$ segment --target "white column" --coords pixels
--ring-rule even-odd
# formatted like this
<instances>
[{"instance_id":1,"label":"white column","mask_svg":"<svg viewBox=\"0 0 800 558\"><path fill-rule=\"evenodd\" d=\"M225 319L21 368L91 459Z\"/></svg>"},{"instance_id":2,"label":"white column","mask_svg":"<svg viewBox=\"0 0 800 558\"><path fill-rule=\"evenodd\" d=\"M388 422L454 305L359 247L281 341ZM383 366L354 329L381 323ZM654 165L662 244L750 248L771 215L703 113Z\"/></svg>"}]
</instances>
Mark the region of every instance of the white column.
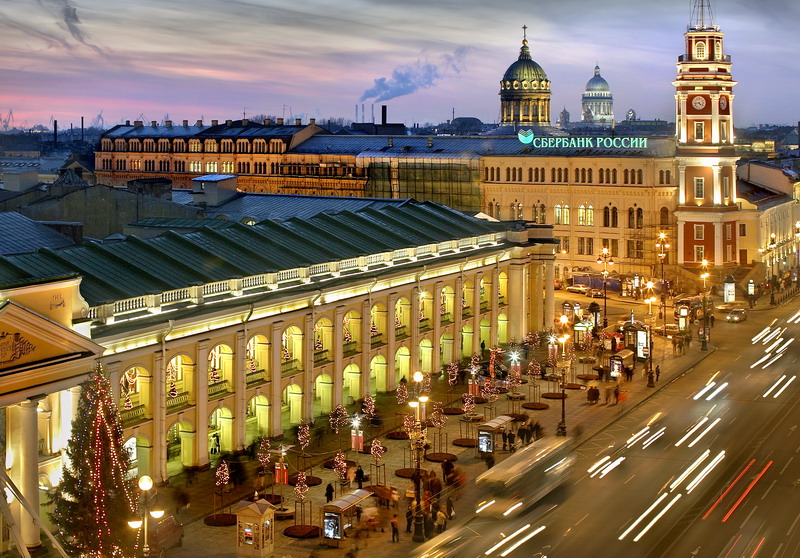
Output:
<instances>
[{"instance_id":1,"label":"white column","mask_svg":"<svg viewBox=\"0 0 800 558\"><path fill-rule=\"evenodd\" d=\"M722 190L720 176L720 165L712 165L712 175L713 201L714 205L721 205L723 199L722 194Z\"/></svg>"},{"instance_id":2,"label":"white column","mask_svg":"<svg viewBox=\"0 0 800 558\"><path fill-rule=\"evenodd\" d=\"M499 269L495 266L492 270L492 281L489 302L490 300L490 339L489 348L497 347L498 342L498 332L499 326L498 322L499 310Z\"/></svg>"},{"instance_id":3,"label":"white column","mask_svg":"<svg viewBox=\"0 0 800 558\"><path fill-rule=\"evenodd\" d=\"M303 391L302 406L302 421L305 422L313 419L313 401L314 355L314 339L315 341L313 317L309 312L304 319L304 334L303 345L304 361L301 385Z\"/></svg>"},{"instance_id":4,"label":"white column","mask_svg":"<svg viewBox=\"0 0 800 558\"><path fill-rule=\"evenodd\" d=\"M196 410L197 423L195 427L196 436L194 446L197 453L197 466L203 466L209 463L209 443L208 424L209 420L208 403L208 375L207 371L208 353L208 339L202 339L196 343L196 362L193 387Z\"/></svg>"},{"instance_id":5,"label":"white column","mask_svg":"<svg viewBox=\"0 0 800 558\"><path fill-rule=\"evenodd\" d=\"M678 219L677 224L677 246L676 261L678 265L683 265L685 260L684 255L684 241L685 243L684 231L685 223L680 219Z\"/></svg>"},{"instance_id":6,"label":"white column","mask_svg":"<svg viewBox=\"0 0 800 558\"><path fill-rule=\"evenodd\" d=\"M38 452L37 401L26 400L18 405L19 409L18 415L20 426L19 454L20 464L20 483L19 488L23 496L33 510L39 511L38 466ZM20 509L20 531L24 544L30 549L37 548L41 546L39 525L25 509Z\"/></svg>"},{"instance_id":7,"label":"white column","mask_svg":"<svg viewBox=\"0 0 800 558\"><path fill-rule=\"evenodd\" d=\"M271 415L269 423L270 435L273 437L282 434L283 428L281 413L281 377L282 349L282 339L281 337L283 324L282 320L272 324L271 341L272 350L270 356L270 405Z\"/></svg>"},{"instance_id":8,"label":"white column","mask_svg":"<svg viewBox=\"0 0 800 558\"><path fill-rule=\"evenodd\" d=\"M396 329L395 325L396 311L397 293L390 293L388 297L387 319L386 317L387 325L386 378L386 391L391 391L395 389L395 353L397 349L396 342Z\"/></svg>"},{"instance_id":9,"label":"white column","mask_svg":"<svg viewBox=\"0 0 800 558\"><path fill-rule=\"evenodd\" d=\"M713 94L710 96L711 100L712 117L711 122L711 135L712 143L716 145L720 143L720 126L719 103L720 94Z\"/></svg>"},{"instance_id":10,"label":"white column","mask_svg":"<svg viewBox=\"0 0 800 558\"><path fill-rule=\"evenodd\" d=\"M679 137L679 143L685 144L687 141L687 127L688 123L686 111L687 109L687 95L683 94L679 94L679 98L680 114L678 119L680 124Z\"/></svg>"},{"instance_id":11,"label":"white column","mask_svg":"<svg viewBox=\"0 0 800 558\"><path fill-rule=\"evenodd\" d=\"M234 425L233 439L236 449L243 449L246 444L246 423L247 415L246 398L247 394L245 354L246 356L246 342L243 330L236 332L233 379L234 399Z\"/></svg>"},{"instance_id":12,"label":"white column","mask_svg":"<svg viewBox=\"0 0 800 558\"><path fill-rule=\"evenodd\" d=\"M151 387L153 410L153 438L151 442L153 452L151 456L152 462L152 477L157 485L168 480L166 467L167 459L166 432L166 385L165 370L166 366L165 357L159 350L154 356L153 383Z\"/></svg>"},{"instance_id":13,"label":"white column","mask_svg":"<svg viewBox=\"0 0 800 558\"><path fill-rule=\"evenodd\" d=\"M453 337L454 343L452 357L454 361L460 361L462 353L462 345L463 309L462 300L464 300L463 283L463 275L456 278L454 299L452 304L453 310L453 314L454 332Z\"/></svg>"},{"instance_id":14,"label":"white column","mask_svg":"<svg viewBox=\"0 0 800 558\"><path fill-rule=\"evenodd\" d=\"M332 407L342 403L343 389L343 346L344 342L343 333L343 320L345 313L345 306L341 305L336 307L334 314L333 341L334 359L333 375L332 379L333 383L332 403Z\"/></svg>"},{"instance_id":15,"label":"white column","mask_svg":"<svg viewBox=\"0 0 800 558\"><path fill-rule=\"evenodd\" d=\"M524 298L524 263L517 262L510 265L508 271L507 297L508 321L508 333L509 341L513 340L520 344L525 336L524 319L524 315L531 301Z\"/></svg>"},{"instance_id":16,"label":"white column","mask_svg":"<svg viewBox=\"0 0 800 558\"><path fill-rule=\"evenodd\" d=\"M433 313L433 339L432 337L433 352L431 362L431 370L432 374L437 374L441 369L441 360L440 355L441 349L440 344L442 332L441 321L441 305L444 299L442 294L443 282L440 281L435 283L433 297L433 302L434 306Z\"/></svg>"},{"instance_id":17,"label":"white column","mask_svg":"<svg viewBox=\"0 0 800 558\"><path fill-rule=\"evenodd\" d=\"M544 305L541 298L542 294L542 271L543 264L538 261L533 261L530 266L531 293L530 297L533 307L532 311L533 319L533 323L530 329L534 332L543 331L543 315Z\"/></svg>"},{"instance_id":18,"label":"white column","mask_svg":"<svg viewBox=\"0 0 800 558\"><path fill-rule=\"evenodd\" d=\"M356 399L364 398L369 392L369 387L370 375L369 370L370 366L371 344L371 325L372 321L371 310L371 300L365 300L362 304L362 312L363 318L361 324L362 351L360 357L359 395ZM376 326L379 324L376 316Z\"/></svg>"},{"instance_id":19,"label":"white column","mask_svg":"<svg viewBox=\"0 0 800 558\"><path fill-rule=\"evenodd\" d=\"M554 267L554 260L549 260L545 262L545 297L544 320L544 326L548 328L554 325L555 313L554 280L555 280Z\"/></svg>"},{"instance_id":20,"label":"white column","mask_svg":"<svg viewBox=\"0 0 800 558\"><path fill-rule=\"evenodd\" d=\"M411 331L410 364L409 371L410 377L419 367L419 352L420 334L419 330L420 322L419 318L420 302L420 288L414 287L411 294L411 315L409 321Z\"/></svg>"},{"instance_id":21,"label":"white column","mask_svg":"<svg viewBox=\"0 0 800 558\"><path fill-rule=\"evenodd\" d=\"M687 197L686 194L686 168L685 164L679 164L679 179L678 183L679 201L679 205L685 205Z\"/></svg>"},{"instance_id":22,"label":"white column","mask_svg":"<svg viewBox=\"0 0 800 558\"><path fill-rule=\"evenodd\" d=\"M723 248L724 240L724 227L722 222L714 222L714 260L713 262L715 266L722 266L724 263L724 252Z\"/></svg>"}]
</instances>

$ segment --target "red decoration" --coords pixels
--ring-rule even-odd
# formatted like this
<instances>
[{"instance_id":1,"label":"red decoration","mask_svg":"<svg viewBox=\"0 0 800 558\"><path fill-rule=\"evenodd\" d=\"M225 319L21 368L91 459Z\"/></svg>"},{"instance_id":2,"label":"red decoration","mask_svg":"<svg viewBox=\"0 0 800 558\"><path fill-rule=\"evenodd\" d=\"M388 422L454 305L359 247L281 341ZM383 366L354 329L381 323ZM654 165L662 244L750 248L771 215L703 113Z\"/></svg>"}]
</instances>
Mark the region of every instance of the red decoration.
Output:
<instances>
[{"instance_id":1,"label":"red decoration","mask_svg":"<svg viewBox=\"0 0 800 558\"><path fill-rule=\"evenodd\" d=\"M285 463L275 463L275 485L288 485L288 465Z\"/></svg>"}]
</instances>

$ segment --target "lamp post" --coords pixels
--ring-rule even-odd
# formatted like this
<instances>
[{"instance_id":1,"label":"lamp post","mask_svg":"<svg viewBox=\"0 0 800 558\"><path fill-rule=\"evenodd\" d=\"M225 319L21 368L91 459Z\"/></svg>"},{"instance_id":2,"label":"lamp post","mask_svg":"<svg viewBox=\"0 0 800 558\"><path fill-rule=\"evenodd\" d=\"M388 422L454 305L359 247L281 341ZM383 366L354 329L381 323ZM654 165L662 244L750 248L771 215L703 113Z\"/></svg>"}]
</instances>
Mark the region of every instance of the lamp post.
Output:
<instances>
[{"instance_id":1,"label":"lamp post","mask_svg":"<svg viewBox=\"0 0 800 558\"><path fill-rule=\"evenodd\" d=\"M706 351L708 350L708 346L707 342L708 338L708 317L707 304L706 281L710 274L707 270L709 263L707 259L703 259L701 264L703 269L701 276L703 280L703 296L702 300L703 314L703 333L701 345L701 350Z\"/></svg>"},{"instance_id":2,"label":"lamp post","mask_svg":"<svg viewBox=\"0 0 800 558\"><path fill-rule=\"evenodd\" d=\"M658 240L655 245L657 249L657 255L660 261L661 271L661 286L662 290L661 295L661 303L659 313L659 319L664 319L664 328L666 332L666 286L664 266L666 258L670 245L667 241L667 234L661 231L658 236Z\"/></svg>"},{"instance_id":3,"label":"lamp post","mask_svg":"<svg viewBox=\"0 0 800 558\"><path fill-rule=\"evenodd\" d=\"M652 367L654 357L653 350L653 333L654 317L652 313L652 304L658 300L653 295L653 289L654 285L652 281L647 281L646 286L651 296L650 296L645 300L648 304L648 347L649 351L648 358L648 368L647 379L648 377L647 387L655 387L653 365Z\"/></svg>"},{"instance_id":4,"label":"lamp post","mask_svg":"<svg viewBox=\"0 0 800 558\"><path fill-rule=\"evenodd\" d=\"M561 371L560 377L561 397L561 420L557 428L556 435L559 436L566 436L567 434L565 410L565 404L566 394L565 389L567 368L571 365L565 351L565 342L570 339L570 335L565 333L558 340L562 346L562 362L559 368ZM563 319L567 316L562 315L561 320L562 324L565 323Z\"/></svg>"},{"instance_id":5,"label":"lamp post","mask_svg":"<svg viewBox=\"0 0 800 558\"><path fill-rule=\"evenodd\" d=\"M149 558L150 554L150 550L148 542L148 529L149 517L156 519L160 519L164 514L164 510L157 507L151 508L150 496L149 492L153 487L153 481L151 477L146 474L139 478L138 485L142 493L142 506L140 511L140 515L128 521L129 526L134 529L138 529L144 525L143 536L143 557Z\"/></svg>"},{"instance_id":6,"label":"lamp post","mask_svg":"<svg viewBox=\"0 0 800 558\"><path fill-rule=\"evenodd\" d=\"M414 454L415 466L414 480L416 505L414 512L414 529L412 537L413 542L425 542L424 523L421 501L421 460L424 449L427 431L426 425L425 408L430 396L420 393L423 378L423 374L417 370L413 376L416 386L415 398L409 401L409 405L414 409L414 424L412 430L409 434L412 450Z\"/></svg>"},{"instance_id":7,"label":"lamp post","mask_svg":"<svg viewBox=\"0 0 800 558\"><path fill-rule=\"evenodd\" d=\"M604 300L603 317L603 327L608 328L607 309L607 286L608 266L614 264L614 261L607 247L603 247L599 256L598 255L597 263L603 265L603 296Z\"/></svg>"}]
</instances>

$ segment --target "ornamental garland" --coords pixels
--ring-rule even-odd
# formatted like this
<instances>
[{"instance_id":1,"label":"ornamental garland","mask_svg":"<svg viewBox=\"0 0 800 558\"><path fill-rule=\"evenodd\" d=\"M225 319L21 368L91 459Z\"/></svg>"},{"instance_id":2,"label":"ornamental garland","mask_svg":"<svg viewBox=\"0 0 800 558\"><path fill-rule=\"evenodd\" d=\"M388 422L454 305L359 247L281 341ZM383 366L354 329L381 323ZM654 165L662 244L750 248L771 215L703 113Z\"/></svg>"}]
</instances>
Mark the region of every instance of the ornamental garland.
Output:
<instances>
[{"instance_id":1,"label":"ornamental garland","mask_svg":"<svg viewBox=\"0 0 800 558\"><path fill-rule=\"evenodd\" d=\"M271 460L271 442L269 438L263 437L259 444L259 448L257 452L257 457L262 466L265 472L267 467Z\"/></svg>"},{"instance_id":2,"label":"ornamental garland","mask_svg":"<svg viewBox=\"0 0 800 558\"><path fill-rule=\"evenodd\" d=\"M367 416L370 420L374 417L376 410L375 406L375 402L371 395L366 395L364 398L362 408L362 413Z\"/></svg>"},{"instance_id":3,"label":"ornamental garland","mask_svg":"<svg viewBox=\"0 0 800 558\"><path fill-rule=\"evenodd\" d=\"M401 381L398 385L396 391L396 399L398 405L403 405L407 401L408 397L408 390L405 382Z\"/></svg>"},{"instance_id":4,"label":"ornamental garland","mask_svg":"<svg viewBox=\"0 0 800 558\"><path fill-rule=\"evenodd\" d=\"M432 378L430 373L425 373L423 377L422 386L422 393L430 393L432 389Z\"/></svg>"},{"instance_id":5,"label":"ornamental garland","mask_svg":"<svg viewBox=\"0 0 800 558\"><path fill-rule=\"evenodd\" d=\"M219 382L220 378L219 372L218 371L216 367L212 366L210 373L209 380L211 384L213 384Z\"/></svg>"},{"instance_id":6,"label":"ornamental garland","mask_svg":"<svg viewBox=\"0 0 800 558\"><path fill-rule=\"evenodd\" d=\"M228 465L225 460L222 460L215 474L216 480L216 485L223 487L227 485L230 479L230 470Z\"/></svg>"},{"instance_id":7,"label":"ornamental garland","mask_svg":"<svg viewBox=\"0 0 800 558\"><path fill-rule=\"evenodd\" d=\"M344 482L347 476L348 465L343 452L340 450L336 452L333 461L333 467L340 481Z\"/></svg>"},{"instance_id":8,"label":"ornamental garland","mask_svg":"<svg viewBox=\"0 0 800 558\"><path fill-rule=\"evenodd\" d=\"M475 407L474 398L470 393L462 394L463 408L465 415L471 415Z\"/></svg>"},{"instance_id":9,"label":"ornamental garland","mask_svg":"<svg viewBox=\"0 0 800 558\"><path fill-rule=\"evenodd\" d=\"M489 403L493 403L497 400L499 396L499 392L497 387L493 378L490 378L483 382L481 389L481 394Z\"/></svg>"},{"instance_id":10,"label":"ornamental garland","mask_svg":"<svg viewBox=\"0 0 800 558\"><path fill-rule=\"evenodd\" d=\"M374 320L375 319L372 319L370 325L370 332L372 336L376 335L379 333L378 328Z\"/></svg>"},{"instance_id":11,"label":"ornamental garland","mask_svg":"<svg viewBox=\"0 0 800 558\"><path fill-rule=\"evenodd\" d=\"M448 378L448 382L450 386L455 386L458 380L459 368L459 363L454 361L449 364L447 368Z\"/></svg>"},{"instance_id":12,"label":"ornamental garland","mask_svg":"<svg viewBox=\"0 0 800 558\"><path fill-rule=\"evenodd\" d=\"M538 361L533 360L529 362L527 369L527 374L530 376L539 376L541 373L541 366Z\"/></svg>"},{"instance_id":13,"label":"ornamental garland","mask_svg":"<svg viewBox=\"0 0 800 558\"><path fill-rule=\"evenodd\" d=\"M341 428L349 423L349 415L346 409L340 404L338 404L329 415L329 423L334 432L338 435Z\"/></svg>"},{"instance_id":14,"label":"ornamental garland","mask_svg":"<svg viewBox=\"0 0 800 558\"><path fill-rule=\"evenodd\" d=\"M172 361L167 365L166 374L168 385L168 397L173 398L177 397L178 393L175 380L175 369Z\"/></svg>"},{"instance_id":15,"label":"ornamental garland","mask_svg":"<svg viewBox=\"0 0 800 558\"><path fill-rule=\"evenodd\" d=\"M382 444L378 438L374 438L371 443L370 452L378 466L386 449Z\"/></svg>"},{"instance_id":16,"label":"ornamental garland","mask_svg":"<svg viewBox=\"0 0 800 558\"><path fill-rule=\"evenodd\" d=\"M444 426L447 418L442 409L442 402L434 401L433 404L433 409L429 419L430 424L435 427L440 427Z\"/></svg>"},{"instance_id":17,"label":"ornamental garland","mask_svg":"<svg viewBox=\"0 0 800 558\"><path fill-rule=\"evenodd\" d=\"M303 453L310 442L310 428L308 424L300 424L298 430L297 439Z\"/></svg>"},{"instance_id":18,"label":"ornamental garland","mask_svg":"<svg viewBox=\"0 0 800 558\"><path fill-rule=\"evenodd\" d=\"M298 472L296 482L294 489L297 499L302 502L305 498L309 488L307 482L307 477L305 472L301 471L302 472Z\"/></svg>"}]
</instances>

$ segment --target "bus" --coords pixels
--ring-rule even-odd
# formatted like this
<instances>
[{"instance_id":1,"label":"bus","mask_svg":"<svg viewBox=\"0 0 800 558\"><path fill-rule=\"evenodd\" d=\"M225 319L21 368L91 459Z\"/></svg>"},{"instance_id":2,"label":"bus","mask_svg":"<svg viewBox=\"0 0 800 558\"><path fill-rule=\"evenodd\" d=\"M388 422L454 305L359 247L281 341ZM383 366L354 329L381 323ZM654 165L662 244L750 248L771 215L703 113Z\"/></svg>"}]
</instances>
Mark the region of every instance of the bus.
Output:
<instances>
[{"instance_id":1,"label":"bus","mask_svg":"<svg viewBox=\"0 0 800 558\"><path fill-rule=\"evenodd\" d=\"M571 448L573 439L564 437L552 437L541 439L520 449L503 461L477 477L476 485L485 496L476 506L476 515L507 518L525 510L564 482L568 476L576 460L575 451Z\"/></svg>"}]
</instances>

